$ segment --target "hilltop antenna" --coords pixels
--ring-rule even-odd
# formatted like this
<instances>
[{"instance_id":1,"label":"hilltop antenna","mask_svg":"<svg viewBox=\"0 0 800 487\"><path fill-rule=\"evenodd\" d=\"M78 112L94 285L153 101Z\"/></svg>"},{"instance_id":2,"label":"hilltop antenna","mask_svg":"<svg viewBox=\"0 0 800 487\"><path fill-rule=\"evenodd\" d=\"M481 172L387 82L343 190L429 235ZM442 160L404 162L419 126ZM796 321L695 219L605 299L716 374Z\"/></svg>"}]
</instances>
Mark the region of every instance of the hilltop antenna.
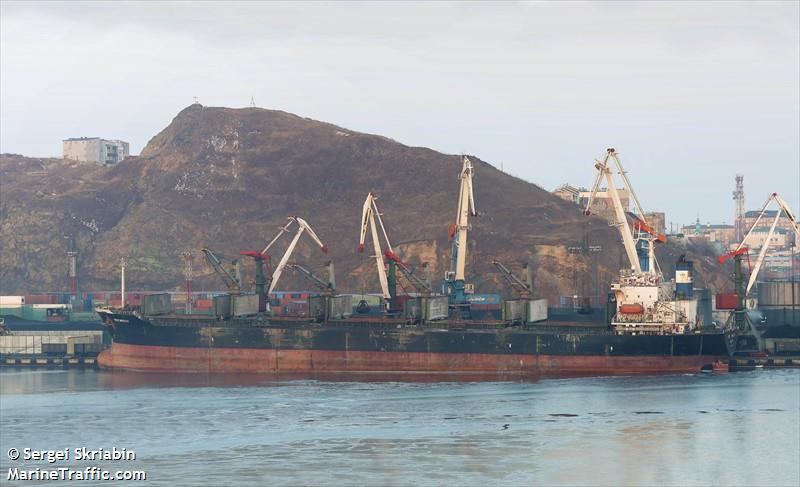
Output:
<instances>
[{"instance_id":1,"label":"hilltop antenna","mask_svg":"<svg viewBox=\"0 0 800 487\"><path fill-rule=\"evenodd\" d=\"M255 97L251 96L250 104L250 108L256 108L256 104L255 103L254 98Z\"/></svg>"}]
</instances>

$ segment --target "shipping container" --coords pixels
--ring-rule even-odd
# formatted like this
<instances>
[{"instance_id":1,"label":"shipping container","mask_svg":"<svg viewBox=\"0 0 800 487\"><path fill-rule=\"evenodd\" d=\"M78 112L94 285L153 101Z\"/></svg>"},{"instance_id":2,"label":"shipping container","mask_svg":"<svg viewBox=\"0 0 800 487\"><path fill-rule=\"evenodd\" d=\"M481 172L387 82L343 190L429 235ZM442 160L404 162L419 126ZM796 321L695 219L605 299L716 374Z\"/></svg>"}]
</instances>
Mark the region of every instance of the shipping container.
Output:
<instances>
[{"instance_id":1,"label":"shipping container","mask_svg":"<svg viewBox=\"0 0 800 487\"><path fill-rule=\"evenodd\" d=\"M44 294L40 294L36 295L25 295L25 304L56 304L58 296L54 295Z\"/></svg>"},{"instance_id":2,"label":"shipping container","mask_svg":"<svg viewBox=\"0 0 800 487\"><path fill-rule=\"evenodd\" d=\"M0 306L12 306L16 307L21 306L25 304L25 296L0 296Z\"/></svg>"},{"instance_id":3,"label":"shipping container","mask_svg":"<svg viewBox=\"0 0 800 487\"><path fill-rule=\"evenodd\" d=\"M736 309L739 305L739 299L737 293L720 293L715 296L716 300L716 309L722 310L727 309Z\"/></svg>"},{"instance_id":4,"label":"shipping container","mask_svg":"<svg viewBox=\"0 0 800 487\"><path fill-rule=\"evenodd\" d=\"M309 305L308 301L290 301L285 307L286 311L286 315L291 316L300 317L309 316Z\"/></svg>"}]
</instances>

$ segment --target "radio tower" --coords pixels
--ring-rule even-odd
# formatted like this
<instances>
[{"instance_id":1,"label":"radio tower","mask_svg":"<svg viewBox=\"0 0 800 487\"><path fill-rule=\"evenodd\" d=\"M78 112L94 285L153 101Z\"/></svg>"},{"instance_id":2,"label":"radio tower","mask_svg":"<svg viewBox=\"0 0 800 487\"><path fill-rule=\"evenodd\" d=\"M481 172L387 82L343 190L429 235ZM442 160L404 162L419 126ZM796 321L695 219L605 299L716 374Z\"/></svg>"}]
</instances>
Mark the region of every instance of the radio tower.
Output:
<instances>
[{"instance_id":1,"label":"radio tower","mask_svg":"<svg viewBox=\"0 0 800 487\"><path fill-rule=\"evenodd\" d=\"M192 297L193 271L192 267L193 259L193 254L189 251L183 251L181 254L184 260L184 274L186 281L186 314L189 315L192 313Z\"/></svg>"},{"instance_id":2,"label":"radio tower","mask_svg":"<svg viewBox=\"0 0 800 487\"><path fill-rule=\"evenodd\" d=\"M745 202L743 186L743 175L737 174L735 179L736 181L736 188L733 194L733 199L735 202L736 210L734 222L735 240L738 244L744 237L745 230L744 225Z\"/></svg>"}]
</instances>

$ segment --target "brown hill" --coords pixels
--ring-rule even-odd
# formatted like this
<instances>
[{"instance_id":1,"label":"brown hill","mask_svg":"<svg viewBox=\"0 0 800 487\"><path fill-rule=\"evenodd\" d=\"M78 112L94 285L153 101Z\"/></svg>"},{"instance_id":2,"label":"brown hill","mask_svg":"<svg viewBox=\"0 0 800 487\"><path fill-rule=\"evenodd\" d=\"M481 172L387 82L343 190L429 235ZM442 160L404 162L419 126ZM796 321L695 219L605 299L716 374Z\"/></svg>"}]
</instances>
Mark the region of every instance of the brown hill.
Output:
<instances>
[{"instance_id":1,"label":"brown hill","mask_svg":"<svg viewBox=\"0 0 800 487\"><path fill-rule=\"evenodd\" d=\"M124 255L130 264L128 273L131 289L178 289L183 285L181 251L192 248L202 262L198 249L204 244L232 258L242 249L261 249L290 214L306 218L329 247L337 269L337 286L344 292L378 291L372 258L355 252L362 201L370 190L377 193L397 254L413 263L431 262L434 279L438 281L449 266L448 225L454 220L461 157L401 144L381 136L364 134L275 110L213 108L193 105L185 109L135 157L111 168L57 159L36 159L13 155L0 155L0 293L67 289L65 253L74 239L79 252L80 289L116 289L119 258ZM534 265L538 295L554 300L561 295L604 293L624 258L617 232L597 217L586 218L577 206L559 199L539 187L506 174L475 157L475 197L479 215L473 222L468 255L468 278L483 292L503 291L502 281L488 262L497 257L514 269L525 260ZM726 279L705 249L687 249L699 264L700 278L719 285ZM304 243L299 246L297 260L315 267L329 258ZM218 289L222 287L207 267L197 264L196 289ZM673 242L658 252L667 273L678 255L688 251ZM594 256L568 254L568 246L601 245L604 251ZM289 274L280 289L296 289L309 287ZM246 282L252 275L252 263L244 260Z\"/></svg>"}]
</instances>

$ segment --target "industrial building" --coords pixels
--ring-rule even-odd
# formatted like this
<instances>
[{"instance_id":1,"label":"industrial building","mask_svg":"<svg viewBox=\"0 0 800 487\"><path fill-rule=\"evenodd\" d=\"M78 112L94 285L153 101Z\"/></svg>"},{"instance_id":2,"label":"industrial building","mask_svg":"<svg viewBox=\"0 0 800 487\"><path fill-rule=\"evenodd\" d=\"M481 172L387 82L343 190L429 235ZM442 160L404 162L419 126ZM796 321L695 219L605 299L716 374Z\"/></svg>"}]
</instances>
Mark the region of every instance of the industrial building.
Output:
<instances>
[{"instance_id":1,"label":"industrial building","mask_svg":"<svg viewBox=\"0 0 800 487\"><path fill-rule=\"evenodd\" d=\"M129 143L121 140L109 140L96 137L82 137L80 138L71 138L63 140L63 158L83 162L91 162L104 165L115 165L129 156Z\"/></svg>"}]
</instances>

